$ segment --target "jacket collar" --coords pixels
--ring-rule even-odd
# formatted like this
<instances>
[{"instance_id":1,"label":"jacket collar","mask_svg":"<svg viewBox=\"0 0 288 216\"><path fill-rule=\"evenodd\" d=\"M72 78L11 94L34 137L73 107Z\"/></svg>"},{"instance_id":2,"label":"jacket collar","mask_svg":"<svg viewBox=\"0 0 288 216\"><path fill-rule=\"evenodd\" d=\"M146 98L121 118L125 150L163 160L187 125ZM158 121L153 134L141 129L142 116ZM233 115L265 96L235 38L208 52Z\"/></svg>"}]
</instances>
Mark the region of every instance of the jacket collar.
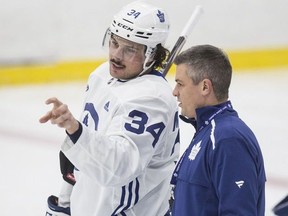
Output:
<instances>
[{"instance_id":1,"label":"jacket collar","mask_svg":"<svg viewBox=\"0 0 288 216\"><path fill-rule=\"evenodd\" d=\"M210 123L217 115L227 111L230 112L235 112L236 116L237 114L238 113L234 110L230 101L226 101L226 102L213 106L208 106L196 109L196 116L197 120L194 118L188 118L182 115L180 115L180 119L187 123L189 123L193 125L196 130L197 131L198 131L205 127L205 126L210 124Z\"/></svg>"}]
</instances>

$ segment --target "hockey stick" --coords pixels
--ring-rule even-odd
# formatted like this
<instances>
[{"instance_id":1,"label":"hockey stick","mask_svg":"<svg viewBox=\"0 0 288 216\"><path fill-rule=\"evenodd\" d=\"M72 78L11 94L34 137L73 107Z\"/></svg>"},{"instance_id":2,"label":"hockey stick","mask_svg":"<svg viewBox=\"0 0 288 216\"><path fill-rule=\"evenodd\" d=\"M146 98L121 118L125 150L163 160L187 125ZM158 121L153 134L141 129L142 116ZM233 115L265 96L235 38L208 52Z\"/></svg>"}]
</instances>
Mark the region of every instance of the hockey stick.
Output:
<instances>
[{"instance_id":1,"label":"hockey stick","mask_svg":"<svg viewBox=\"0 0 288 216\"><path fill-rule=\"evenodd\" d=\"M191 33L194 27L199 19L200 16L204 11L202 7L203 6L197 5L195 9L190 18L186 24L174 46L168 57L167 62L164 69L163 70L162 74L165 76L166 76L174 61L177 55L178 55L186 41L188 37Z\"/></svg>"}]
</instances>

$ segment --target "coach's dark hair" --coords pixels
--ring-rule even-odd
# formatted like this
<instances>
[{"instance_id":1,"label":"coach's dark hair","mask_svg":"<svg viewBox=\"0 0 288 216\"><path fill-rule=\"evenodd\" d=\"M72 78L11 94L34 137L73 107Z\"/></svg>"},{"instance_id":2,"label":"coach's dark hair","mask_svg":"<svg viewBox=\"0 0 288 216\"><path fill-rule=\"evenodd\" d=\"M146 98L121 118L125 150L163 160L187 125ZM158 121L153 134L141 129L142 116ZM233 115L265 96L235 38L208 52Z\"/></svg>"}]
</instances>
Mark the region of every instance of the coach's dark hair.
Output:
<instances>
[{"instance_id":1,"label":"coach's dark hair","mask_svg":"<svg viewBox=\"0 0 288 216\"><path fill-rule=\"evenodd\" d=\"M229 93L229 89L232 77L232 67L226 53L220 49L211 45L198 45L190 48L184 51L177 56L174 62L176 65L183 64L187 64L189 68L187 74L192 80L194 84L198 84L200 82L204 79L209 79L212 83L216 98L220 101L228 98Z\"/></svg>"}]
</instances>

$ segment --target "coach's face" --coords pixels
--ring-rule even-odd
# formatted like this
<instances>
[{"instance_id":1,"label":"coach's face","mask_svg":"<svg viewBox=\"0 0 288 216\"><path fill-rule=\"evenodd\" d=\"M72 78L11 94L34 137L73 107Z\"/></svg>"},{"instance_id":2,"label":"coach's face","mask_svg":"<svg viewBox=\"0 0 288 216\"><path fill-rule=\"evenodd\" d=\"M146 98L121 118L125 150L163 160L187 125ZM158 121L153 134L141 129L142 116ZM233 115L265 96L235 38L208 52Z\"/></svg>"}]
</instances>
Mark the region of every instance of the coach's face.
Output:
<instances>
[{"instance_id":1,"label":"coach's face","mask_svg":"<svg viewBox=\"0 0 288 216\"><path fill-rule=\"evenodd\" d=\"M110 68L110 72L111 76L117 78L127 80L138 76L143 69L143 65L145 58L145 46L137 43L132 42L117 36L113 34L109 42L109 52Z\"/></svg>"},{"instance_id":2,"label":"coach's face","mask_svg":"<svg viewBox=\"0 0 288 216\"><path fill-rule=\"evenodd\" d=\"M189 68L186 64L180 64L176 66L176 72L175 79L176 83L175 87L173 91L173 95L177 97L179 103L179 107L181 107L181 114L189 118L196 118L196 114L195 110L200 107L203 106L203 100L202 91L203 91L201 83L195 85L192 80L188 75L187 73Z\"/></svg>"}]
</instances>

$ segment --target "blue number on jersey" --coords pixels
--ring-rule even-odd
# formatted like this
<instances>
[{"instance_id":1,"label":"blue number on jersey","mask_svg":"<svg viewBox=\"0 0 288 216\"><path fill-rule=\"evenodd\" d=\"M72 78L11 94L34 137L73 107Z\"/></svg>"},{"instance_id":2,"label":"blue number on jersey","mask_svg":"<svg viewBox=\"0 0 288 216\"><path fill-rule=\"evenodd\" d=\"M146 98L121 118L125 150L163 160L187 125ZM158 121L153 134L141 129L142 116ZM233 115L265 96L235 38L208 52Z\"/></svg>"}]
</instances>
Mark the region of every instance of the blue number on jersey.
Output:
<instances>
[{"instance_id":1,"label":"blue number on jersey","mask_svg":"<svg viewBox=\"0 0 288 216\"><path fill-rule=\"evenodd\" d=\"M164 123L162 122L157 123L149 126L146 128L146 125L148 121L148 117L146 113L136 110L134 110L129 113L129 117L133 118L132 123L125 123L124 128L125 126L125 129L131 132L136 134L140 134L144 133L145 130L151 134L154 138L152 145L154 148L158 141L161 134L165 127Z\"/></svg>"},{"instance_id":2,"label":"blue number on jersey","mask_svg":"<svg viewBox=\"0 0 288 216\"><path fill-rule=\"evenodd\" d=\"M146 128L146 125L148 121L148 117L147 114L137 110L134 110L129 113L129 117L133 118L132 122L130 123L125 123L124 128L125 126L125 129L133 133L137 134L141 134L145 132L146 131L150 133L154 138L152 145L154 148L158 141L161 134L165 127L164 123L162 122L150 125ZM99 116L92 103L86 103L84 110L89 112L94 122L95 128L93 128L97 131L98 130ZM84 118L82 122L87 126L88 126L88 113Z\"/></svg>"}]
</instances>

